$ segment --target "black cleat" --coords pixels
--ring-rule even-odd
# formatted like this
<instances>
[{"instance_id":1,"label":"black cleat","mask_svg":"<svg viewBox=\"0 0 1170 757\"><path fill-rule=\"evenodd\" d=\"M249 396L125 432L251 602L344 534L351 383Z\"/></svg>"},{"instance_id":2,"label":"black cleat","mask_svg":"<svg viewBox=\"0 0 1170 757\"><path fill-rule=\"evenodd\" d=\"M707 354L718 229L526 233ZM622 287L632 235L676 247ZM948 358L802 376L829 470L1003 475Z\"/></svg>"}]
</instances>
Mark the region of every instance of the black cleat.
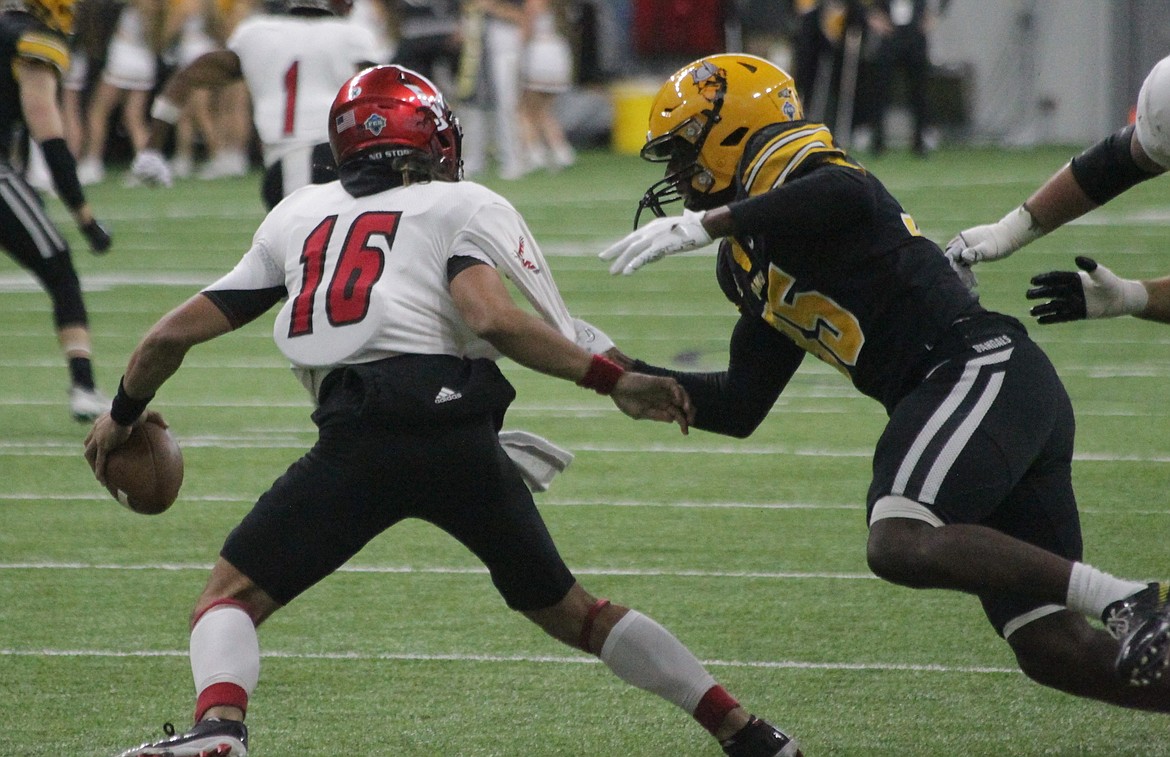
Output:
<instances>
[{"instance_id":1,"label":"black cleat","mask_svg":"<svg viewBox=\"0 0 1170 757\"><path fill-rule=\"evenodd\" d=\"M1115 665L1118 674L1132 686L1148 686L1161 678L1170 663L1170 607L1164 606L1135 627L1128 635L1122 638L1119 652Z\"/></svg>"},{"instance_id":2,"label":"black cleat","mask_svg":"<svg viewBox=\"0 0 1170 757\"><path fill-rule=\"evenodd\" d=\"M117 757L247 757L247 727L241 722L208 718L194 725L188 732L176 735L172 724L167 723L164 728L167 738L129 749L120 753Z\"/></svg>"},{"instance_id":3,"label":"black cleat","mask_svg":"<svg viewBox=\"0 0 1170 757\"><path fill-rule=\"evenodd\" d=\"M1111 636L1120 640L1130 635L1133 631L1159 612L1170 605L1170 583L1158 582L1151 582L1147 587L1130 596L1112 603L1106 608L1102 616L1102 620Z\"/></svg>"},{"instance_id":4,"label":"black cleat","mask_svg":"<svg viewBox=\"0 0 1170 757\"><path fill-rule=\"evenodd\" d=\"M787 735L767 722L752 716L748 723L733 736L720 744L725 753L731 757L803 757L795 739Z\"/></svg>"}]
</instances>

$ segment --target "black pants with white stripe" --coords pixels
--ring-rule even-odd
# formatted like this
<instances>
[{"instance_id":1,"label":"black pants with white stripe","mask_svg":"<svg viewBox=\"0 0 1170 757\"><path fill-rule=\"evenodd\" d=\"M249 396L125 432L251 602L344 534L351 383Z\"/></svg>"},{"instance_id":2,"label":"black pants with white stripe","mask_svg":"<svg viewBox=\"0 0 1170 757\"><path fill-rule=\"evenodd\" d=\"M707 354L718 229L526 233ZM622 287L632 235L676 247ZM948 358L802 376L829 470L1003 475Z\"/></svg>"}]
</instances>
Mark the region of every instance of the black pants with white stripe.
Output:
<instances>
[{"instance_id":1,"label":"black pants with white stripe","mask_svg":"<svg viewBox=\"0 0 1170 757\"><path fill-rule=\"evenodd\" d=\"M35 276L52 299L56 327L87 325L87 315L78 278L72 262L69 245L46 213L40 198L16 171L6 164L0 163L0 244L14 260Z\"/></svg>"},{"instance_id":2,"label":"black pants with white stripe","mask_svg":"<svg viewBox=\"0 0 1170 757\"><path fill-rule=\"evenodd\" d=\"M872 515L876 503L904 502L928 510L936 525L957 523L985 525L1075 561L1082 558L1082 536L1071 476L1075 421L1070 400L1049 359L1014 319L987 313L957 328L961 346L959 352L932 370L922 383L896 406L875 450L873 479L866 503ZM1000 632L1006 622L1040 606L1038 601L1016 596L983 596L984 611Z\"/></svg>"}]
</instances>

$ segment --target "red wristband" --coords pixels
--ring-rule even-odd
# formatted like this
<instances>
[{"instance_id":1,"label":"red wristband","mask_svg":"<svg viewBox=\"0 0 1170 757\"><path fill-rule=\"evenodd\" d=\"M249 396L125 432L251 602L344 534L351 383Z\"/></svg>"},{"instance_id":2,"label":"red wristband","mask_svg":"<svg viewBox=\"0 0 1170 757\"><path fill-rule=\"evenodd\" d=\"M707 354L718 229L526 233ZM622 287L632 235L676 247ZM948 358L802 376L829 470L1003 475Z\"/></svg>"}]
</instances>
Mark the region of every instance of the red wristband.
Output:
<instances>
[{"instance_id":1,"label":"red wristband","mask_svg":"<svg viewBox=\"0 0 1170 757\"><path fill-rule=\"evenodd\" d=\"M603 395L610 394L625 371L619 365L600 355L594 354L589 367L586 373L576 384L581 387L594 390Z\"/></svg>"}]
</instances>

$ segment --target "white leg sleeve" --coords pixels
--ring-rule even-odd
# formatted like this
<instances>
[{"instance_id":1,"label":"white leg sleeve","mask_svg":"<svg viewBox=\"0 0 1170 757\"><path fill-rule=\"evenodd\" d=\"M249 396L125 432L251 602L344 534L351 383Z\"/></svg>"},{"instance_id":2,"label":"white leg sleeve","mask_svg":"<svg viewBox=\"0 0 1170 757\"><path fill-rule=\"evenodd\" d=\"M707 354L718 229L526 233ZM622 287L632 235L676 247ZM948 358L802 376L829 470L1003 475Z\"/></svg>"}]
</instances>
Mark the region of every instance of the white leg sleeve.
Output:
<instances>
[{"instance_id":1,"label":"white leg sleeve","mask_svg":"<svg viewBox=\"0 0 1170 757\"><path fill-rule=\"evenodd\" d=\"M197 693L216 683L232 683L241 687L250 695L257 685L260 665L260 656L256 629L249 615L240 608L232 605L221 605L206 612L198 621L192 631L190 639L190 658L195 687Z\"/></svg>"},{"instance_id":2,"label":"white leg sleeve","mask_svg":"<svg viewBox=\"0 0 1170 757\"><path fill-rule=\"evenodd\" d=\"M657 622L631 609L614 627L604 642L599 658L622 680L629 684L656 694L680 707L689 714L693 714L704 694L717 683L699 661L680 641Z\"/></svg>"}]
</instances>

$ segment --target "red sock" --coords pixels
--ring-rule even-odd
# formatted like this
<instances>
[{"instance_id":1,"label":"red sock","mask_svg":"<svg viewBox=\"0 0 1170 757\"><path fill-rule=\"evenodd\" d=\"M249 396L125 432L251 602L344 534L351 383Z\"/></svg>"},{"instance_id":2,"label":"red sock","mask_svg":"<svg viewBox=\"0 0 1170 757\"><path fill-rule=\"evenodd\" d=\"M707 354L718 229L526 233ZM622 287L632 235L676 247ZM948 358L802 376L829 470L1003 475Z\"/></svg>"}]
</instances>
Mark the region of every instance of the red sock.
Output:
<instances>
[{"instance_id":1,"label":"red sock","mask_svg":"<svg viewBox=\"0 0 1170 757\"><path fill-rule=\"evenodd\" d=\"M242 711L246 712L248 700L247 692L237 684L226 682L219 682L209 686L198 694L195 715L195 722L201 721L204 715L209 709L219 706L228 706L237 707Z\"/></svg>"},{"instance_id":2,"label":"red sock","mask_svg":"<svg viewBox=\"0 0 1170 757\"><path fill-rule=\"evenodd\" d=\"M733 697L721 686L715 685L703 695L693 714L694 719L707 730L714 735L728 714L740 705L738 701Z\"/></svg>"}]
</instances>

